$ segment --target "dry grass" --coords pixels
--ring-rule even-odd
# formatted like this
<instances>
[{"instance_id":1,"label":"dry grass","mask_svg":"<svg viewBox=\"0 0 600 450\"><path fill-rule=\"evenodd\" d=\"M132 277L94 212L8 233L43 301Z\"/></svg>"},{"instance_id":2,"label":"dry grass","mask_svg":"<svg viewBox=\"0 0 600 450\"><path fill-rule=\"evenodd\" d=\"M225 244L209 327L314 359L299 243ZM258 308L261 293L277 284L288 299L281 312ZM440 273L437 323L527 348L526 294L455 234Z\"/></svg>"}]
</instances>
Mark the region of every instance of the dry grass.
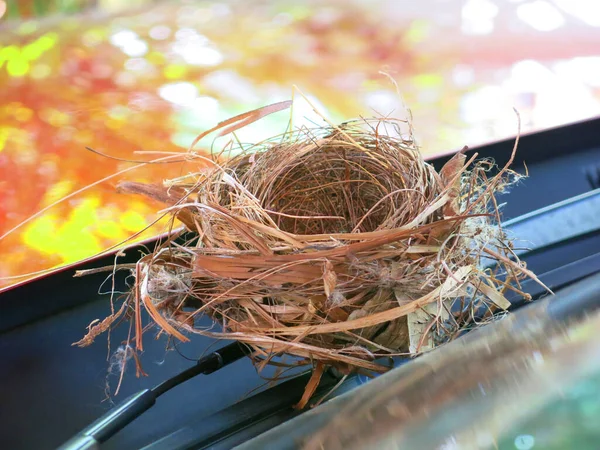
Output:
<instances>
[{"instance_id":1,"label":"dry grass","mask_svg":"<svg viewBox=\"0 0 600 450\"><path fill-rule=\"evenodd\" d=\"M506 167L489 176L494 166L490 161L468 161L462 152L454 156L439 173L425 162L411 138L401 138L402 121L390 119L361 119L338 126L300 130L245 148L242 154L201 172L155 186L129 182L121 184L121 191L146 195L168 204L166 211L182 222L197 238L183 245L169 241L137 264L135 289L127 302L136 324L136 346L142 350L141 307L146 309L155 323L165 332L184 341L188 332L241 341L254 347L253 359L260 368L282 354L294 355L316 366L318 375L328 365L343 371L383 372L388 368L375 360L382 356L416 353L427 340L435 345L452 339L456 332L474 320L475 312L487 307L489 315L510 305L503 295L506 289L519 290L519 279L530 274L512 253L509 241L500 226L495 196L517 177ZM273 106L229 120L208 132L221 129L224 135L273 111ZM425 311L428 323L420 324L419 346L410 345L411 315ZM117 313L95 327L79 344L86 344L116 321ZM202 329L195 326L195 318L207 313L221 328ZM484 269L483 255L498 262L493 269Z\"/></svg>"}]
</instances>

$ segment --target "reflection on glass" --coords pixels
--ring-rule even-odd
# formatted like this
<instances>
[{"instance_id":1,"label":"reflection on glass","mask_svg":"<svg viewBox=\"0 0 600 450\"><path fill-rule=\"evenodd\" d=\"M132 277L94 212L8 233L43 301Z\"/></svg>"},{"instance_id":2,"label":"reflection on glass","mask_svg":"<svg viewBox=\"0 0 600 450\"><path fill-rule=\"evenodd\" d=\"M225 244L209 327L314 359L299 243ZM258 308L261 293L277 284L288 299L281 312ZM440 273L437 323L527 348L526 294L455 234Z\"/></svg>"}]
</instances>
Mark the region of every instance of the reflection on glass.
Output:
<instances>
[{"instance_id":1,"label":"reflection on glass","mask_svg":"<svg viewBox=\"0 0 600 450\"><path fill-rule=\"evenodd\" d=\"M499 441L498 446L500 450L516 449L521 450L537 449L552 450L574 449L583 450L596 450L600 441L600 379L600 370L592 375L571 386L564 386L563 395L550 403L521 423L517 423L507 431Z\"/></svg>"}]
</instances>

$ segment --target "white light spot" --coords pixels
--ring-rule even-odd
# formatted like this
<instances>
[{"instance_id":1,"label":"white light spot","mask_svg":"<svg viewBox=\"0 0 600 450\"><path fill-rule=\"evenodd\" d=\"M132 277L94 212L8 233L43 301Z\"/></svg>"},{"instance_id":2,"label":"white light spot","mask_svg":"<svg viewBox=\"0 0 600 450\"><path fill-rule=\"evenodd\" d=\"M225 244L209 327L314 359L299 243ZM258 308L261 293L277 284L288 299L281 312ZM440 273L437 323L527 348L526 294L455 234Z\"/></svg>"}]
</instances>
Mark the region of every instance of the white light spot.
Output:
<instances>
[{"instance_id":1,"label":"white light spot","mask_svg":"<svg viewBox=\"0 0 600 450\"><path fill-rule=\"evenodd\" d=\"M466 87L470 85L474 82L475 76L474 71L472 67L467 65L457 65L452 72L452 78L456 86L461 87Z\"/></svg>"},{"instance_id":2,"label":"white light spot","mask_svg":"<svg viewBox=\"0 0 600 450\"><path fill-rule=\"evenodd\" d=\"M384 116L386 115L397 114L400 110L404 114L404 109L401 104L397 94L395 92L387 90L377 90L366 94L365 101L367 107Z\"/></svg>"},{"instance_id":3,"label":"white light spot","mask_svg":"<svg viewBox=\"0 0 600 450\"><path fill-rule=\"evenodd\" d=\"M515 438L514 444L516 449L519 450L529 450L533 448L535 444L535 439L533 436L529 435L520 435Z\"/></svg>"},{"instance_id":4,"label":"white light spot","mask_svg":"<svg viewBox=\"0 0 600 450\"><path fill-rule=\"evenodd\" d=\"M548 2L541 0L536 0L536 1L519 5L517 8L517 15L521 20L529 25L533 28L539 31L551 31L559 28L564 25L565 19L559 10Z\"/></svg>"},{"instance_id":5,"label":"white light spot","mask_svg":"<svg viewBox=\"0 0 600 450\"><path fill-rule=\"evenodd\" d=\"M180 28L175 34L175 39L182 41L186 41L191 39L194 40L202 40L203 44L208 42L208 38L198 33L195 29L191 28Z\"/></svg>"},{"instance_id":6,"label":"white light spot","mask_svg":"<svg viewBox=\"0 0 600 450\"><path fill-rule=\"evenodd\" d=\"M110 41L113 45L117 47L121 47L125 45L129 42L139 40L139 36L134 32L130 30L122 30L111 35Z\"/></svg>"},{"instance_id":7,"label":"white light spot","mask_svg":"<svg viewBox=\"0 0 600 450\"><path fill-rule=\"evenodd\" d=\"M186 28L176 31L177 42L173 46L173 52L179 55L189 64L200 66L215 66L219 64L223 61L223 56L218 50L211 46L209 39L192 29Z\"/></svg>"},{"instance_id":8,"label":"white light spot","mask_svg":"<svg viewBox=\"0 0 600 450\"><path fill-rule=\"evenodd\" d=\"M207 117L217 117L219 110L219 101L215 98L208 96L200 96L195 99L192 105L193 109L197 111L198 113Z\"/></svg>"},{"instance_id":9,"label":"white light spot","mask_svg":"<svg viewBox=\"0 0 600 450\"><path fill-rule=\"evenodd\" d=\"M587 24L596 27L600 27L600 3L596 0L554 0L554 4L556 5L565 12L573 16Z\"/></svg>"},{"instance_id":10,"label":"white light spot","mask_svg":"<svg viewBox=\"0 0 600 450\"><path fill-rule=\"evenodd\" d=\"M544 363L544 358L541 352L538 351L534 351L532 355L533 359L536 363L540 365Z\"/></svg>"},{"instance_id":11,"label":"white light spot","mask_svg":"<svg viewBox=\"0 0 600 450\"><path fill-rule=\"evenodd\" d=\"M221 64L223 61L223 57L221 53L216 49L208 47L198 49L194 55L189 54L184 58L189 64L203 66L215 66Z\"/></svg>"},{"instance_id":12,"label":"white light spot","mask_svg":"<svg viewBox=\"0 0 600 450\"><path fill-rule=\"evenodd\" d=\"M110 42L115 46L121 48L122 51L129 56L134 57L142 56L148 52L148 45L145 41L141 40L137 34L130 30L123 30L111 35Z\"/></svg>"},{"instance_id":13,"label":"white light spot","mask_svg":"<svg viewBox=\"0 0 600 450\"><path fill-rule=\"evenodd\" d=\"M461 101L461 118L468 123L477 124L497 118L498 110L504 108L510 109L511 106L510 101L507 101L505 92L498 86L492 85L488 85L474 90L465 95Z\"/></svg>"},{"instance_id":14,"label":"white light spot","mask_svg":"<svg viewBox=\"0 0 600 450\"><path fill-rule=\"evenodd\" d=\"M293 116L293 123L295 128L299 128L303 127L312 128L316 126L324 125L326 123L321 115L322 114L325 118L330 119L327 109L317 98L311 95L307 95L307 97L319 113L314 110L307 101L302 98L297 99L294 101Z\"/></svg>"},{"instance_id":15,"label":"white light spot","mask_svg":"<svg viewBox=\"0 0 600 450\"><path fill-rule=\"evenodd\" d=\"M514 64L511 70L511 75L506 85L515 91L524 92L538 92L552 83L554 78L554 75L551 70L539 62L534 60L523 60Z\"/></svg>"},{"instance_id":16,"label":"white light spot","mask_svg":"<svg viewBox=\"0 0 600 450\"><path fill-rule=\"evenodd\" d=\"M203 78L203 83L207 90L219 92L221 97L227 97L235 100L238 102L251 104L260 103L260 99L257 93L257 89L250 80L241 76L235 71L229 70L218 70L212 71Z\"/></svg>"},{"instance_id":17,"label":"white light spot","mask_svg":"<svg viewBox=\"0 0 600 450\"><path fill-rule=\"evenodd\" d=\"M162 25L159 25L155 26L150 29L149 34L152 39L159 40L163 40L168 39L171 34L171 30L168 26Z\"/></svg>"},{"instance_id":18,"label":"white light spot","mask_svg":"<svg viewBox=\"0 0 600 450\"><path fill-rule=\"evenodd\" d=\"M563 76L572 80L578 80L592 87L600 87L600 56L589 56L587 57L578 57L565 61L561 61L555 64L554 68L557 75Z\"/></svg>"},{"instance_id":19,"label":"white light spot","mask_svg":"<svg viewBox=\"0 0 600 450\"><path fill-rule=\"evenodd\" d=\"M498 13L499 9L497 5L490 0L468 0L463 6L461 13L462 18L461 29L466 34L476 34L480 35L484 34L488 34L492 32L494 28L494 19Z\"/></svg>"},{"instance_id":20,"label":"white light spot","mask_svg":"<svg viewBox=\"0 0 600 450\"><path fill-rule=\"evenodd\" d=\"M124 53L131 57L138 57L142 56L146 54L148 50L148 45L145 41L141 40L134 40L136 41L131 41L122 46L121 48Z\"/></svg>"},{"instance_id":21,"label":"white light spot","mask_svg":"<svg viewBox=\"0 0 600 450\"><path fill-rule=\"evenodd\" d=\"M180 106L186 106L191 105L198 96L198 90L196 86L188 82L177 82L163 85L158 90L159 96L165 100Z\"/></svg>"}]
</instances>

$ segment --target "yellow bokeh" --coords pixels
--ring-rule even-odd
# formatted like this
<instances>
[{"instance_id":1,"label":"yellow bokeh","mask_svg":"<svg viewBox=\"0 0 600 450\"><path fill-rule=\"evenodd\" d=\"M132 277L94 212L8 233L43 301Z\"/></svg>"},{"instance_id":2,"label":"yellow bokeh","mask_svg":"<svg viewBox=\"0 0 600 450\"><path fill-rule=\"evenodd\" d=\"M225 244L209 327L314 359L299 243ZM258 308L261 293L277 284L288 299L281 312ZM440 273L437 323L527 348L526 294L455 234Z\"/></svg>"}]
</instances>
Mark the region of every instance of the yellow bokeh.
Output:
<instances>
[{"instance_id":1,"label":"yellow bokeh","mask_svg":"<svg viewBox=\"0 0 600 450\"><path fill-rule=\"evenodd\" d=\"M88 257L101 252L103 248L99 240L92 231L98 220L96 211L101 201L96 197L89 197L84 199L75 207L67 218L60 218L52 214L45 215L33 221L25 230L22 236L25 245L42 253L60 258L64 263Z\"/></svg>"},{"instance_id":2,"label":"yellow bokeh","mask_svg":"<svg viewBox=\"0 0 600 450\"><path fill-rule=\"evenodd\" d=\"M19 49L17 46L13 45L9 45L4 47L0 49L0 67L2 67L4 63L5 62L10 61L14 59L19 57Z\"/></svg>"},{"instance_id":3,"label":"yellow bokeh","mask_svg":"<svg viewBox=\"0 0 600 450\"><path fill-rule=\"evenodd\" d=\"M434 73L424 73L414 76L412 79L414 84L420 88L425 88L438 87L444 84L444 79L441 75Z\"/></svg>"},{"instance_id":4,"label":"yellow bokeh","mask_svg":"<svg viewBox=\"0 0 600 450\"><path fill-rule=\"evenodd\" d=\"M49 33L43 36L42 36L35 41L31 43L24 46L21 51L21 56L28 61L33 61L37 59L46 51L53 47L57 41L57 37L56 33Z\"/></svg>"},{"instance_id":5,"label":"yellow bokeh","mask_svg":"<svg viewBox=\"0 0 600 450\"><path fill-rule=\"evenodd\" d=\"M117 222L113 219L99 221L96 228L97 234L101 237L112 241L121 242L126 240L129 236Z\"/></svg>"},{"instance_id":6,"label":"yellow bokeh","mask_svg":"<svg viewBox=\"0 0 600 450\"><path fill-rule=\"evenodd\" d=\"M7 66L7 71L10 76L15 77L20 77L25 75L29 70L30 66L28 61L24 59L19 58L15 58L8 61Z\"/></svg>"},{"instance_id":7,"label":"yellow bokeh","mask_svg":"<svg viewBox=\"0 0 600 450\"><path fill-rule=\"evenodd\" d=\"M117 119L110 117L106 119L104 123L106 127L112 130L116 130L121 129L124 125L125 127L125 122L122 120Z\"/></svg>"},{"instance_id":8,"label":"yellow bokeh","mask_svg":"<svg viewBox=\"0 0 600 450\"><path fill-rule=\"evenodd\" d=\"M149 62L156 65L165 63L165 55L159 52L155 51L153 51L148 54L146 58Z\"/></svg>"},{"instance_id":9,"label":"yellow bokeh","mask_svg":"<svg viewBox=\"0 0 600 450\"><path fill-rule=\"evenodd\" d=\"M74 182L67 180L61 180L50 187L46 192L42 201L41 205L44 207L49 205L59 200L69 194L73 189Z\"/></svg>"},{"instance_id":10,"label":"yellow bokeh","mask_svg":"<svg viewBox=\"0 0 600 450\"><path fill-rule=\"evenodd\" d=\"M93 141L94 135L92 131L83 129L84 130L76 130L73 136L74 141L75 141L80 144L88 145L89 144Z\"/></svg>"},{"instance_id":11,"label":"yellow bokeh","mask_svg":"<svg viewBox=\"0 0 600 450\"><path fill-rule=\"evenodd\" d=\"M58 39L58 34L51 32L40 37L34 41L25 45L21 48L15 45L10 45L0 49L0 68L6 63L6 69L8 74L13 77L21 77L27 74L30 70L30 63L40 58L44 53L55 45Z\"/></svg>"},{"instance_id":12,"label":"yellow bokeh","mask_svg":"<svg viewBox=\"0 0 600 450\"><path fill-rule=\"evenodd\" d=\"M148 219L142 212L152 215L153 209L142 202L132 201L130 209L123 211L111 206L103 207L101 198L92 195L84 198L71 208L71 212L65 216L55 213L46 214L34 220L26 226L21 236L22 242L28 247L62 264L84 259L103 252L108 248L107 241L116 244L131 243L130 239L136 235L138 239L156 234L157 227L137 235L148 226ZM72 190L73 183L65 180L56 184L47 192L42 201L42 205L48 205L62 198ZM158 227L167 226L168 222L164 219L159 222Z\"/></svg>"},{"instance_id":13,"label":"yellow bokeh","mask_svg":"<svg viewBox=\"0 0 600 450\"><path fill-rule=\"evenodd\" d=\"M7 140L8 140L10 133L11 129L8 127L0 127L0 152L5 148Z\"/></svg>"},{"instance_id":14,"label":"yellow bokeh","mask_svg":"<svg viewBox=\"0 0 600 450\"><path fill-rule=\"evenodd\" d=\"M164 72L165 77L169 79L178 79L183 77L186 75L187 71L186 67L182 65L178 65L172 64L165 67Z\"/></svg>"},{"instance_id":15,"label":"yellow bokeh","mask_svg":"<svg viewBox=\"0 0 600 450\"><path fill-rule=\"evenodd\" d=\"M119 220L120 225L126 230L133 233L141 230L148 224L144 216L135 210L131 209L122 214Z\"/></svg>"},{"instance_id":16,"label":"yellow bokeh","mask_svg":"<svg viewBox=\"0 0 600 450\"><path fill-rule=\"evenodd\" d=\"M430 32L431 25L428 21L420 19L422 20L414 20L410 25L406 31L404 39L408 43L413 44L417 44L425 40Z\"/></svg>"},{"instance_id":17,"label":"yellow bokeh","mask_svg":"<svg viewBox=\"0 0 600 450\"><path fill-rule=\"evenodd\" d=\"M40 110L38 114L41 119L52 126L58 128L69 124L72 118L67 114L63 112L53 108L45 108Z\"/></svg>"},{"instance_id":18,"label":"yellow bokeh","mask_svg":"<svg viewBox=\"0 0 600 450\"><path fill-rule=\"evenodd\" d=\"M33 115L33 110L29 108L23 107L18 107L14 112L14 116L18 122L28 122L31 118Z\"/></svg>"}]
</instances>

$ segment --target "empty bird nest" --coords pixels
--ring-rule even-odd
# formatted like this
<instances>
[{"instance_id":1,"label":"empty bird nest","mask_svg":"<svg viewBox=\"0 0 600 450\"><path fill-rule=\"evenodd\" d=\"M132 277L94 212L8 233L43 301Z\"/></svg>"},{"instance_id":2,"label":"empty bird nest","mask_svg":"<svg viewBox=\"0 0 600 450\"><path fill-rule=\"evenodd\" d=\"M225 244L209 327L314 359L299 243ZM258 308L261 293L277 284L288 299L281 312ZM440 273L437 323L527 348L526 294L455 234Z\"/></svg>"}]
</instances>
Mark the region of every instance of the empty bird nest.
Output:
<instances>
[{"instance_id":1,"label":"empty bird nest","mask_svg":"<svg viewBox=\"0 0 600 450\"><path fill-rule=\"evenodd\" d=\"M207 169L156 186L125 181L119 188L124 192L142 194L166 203L165 211L184 224L189 239L178 242L172 238L141 259L135 268L136 284L120 312L95 325L79 345L86 345L124 313L135 319L137 349L142 349L142 307L161 331L184 342L191 333L240 341L252 347L254 362L261 367L282 355L293 355L299 363L313 364L318 375L328 366L344 372L384 372L390 366L377 360L383 356L414 355L454 338L461 329L511 306L504 295L509 289L519 293L519 279L532 275L515 256L501 227L495 196L519 177L507 167L497 169L491 161L468 158L460 151L439 172L424 160L411 136L402 138L401 121L377 118L350 121L341 125L297 130L255 145L246 146L238 156L219 162L214 158ZM265 108L237 117L209 131L227 133L265 114ZM220 326L206 329L195 324L201 315L208 315ZM272 104L270 112L288 106Z\"/></svg>"}]
</instances>

